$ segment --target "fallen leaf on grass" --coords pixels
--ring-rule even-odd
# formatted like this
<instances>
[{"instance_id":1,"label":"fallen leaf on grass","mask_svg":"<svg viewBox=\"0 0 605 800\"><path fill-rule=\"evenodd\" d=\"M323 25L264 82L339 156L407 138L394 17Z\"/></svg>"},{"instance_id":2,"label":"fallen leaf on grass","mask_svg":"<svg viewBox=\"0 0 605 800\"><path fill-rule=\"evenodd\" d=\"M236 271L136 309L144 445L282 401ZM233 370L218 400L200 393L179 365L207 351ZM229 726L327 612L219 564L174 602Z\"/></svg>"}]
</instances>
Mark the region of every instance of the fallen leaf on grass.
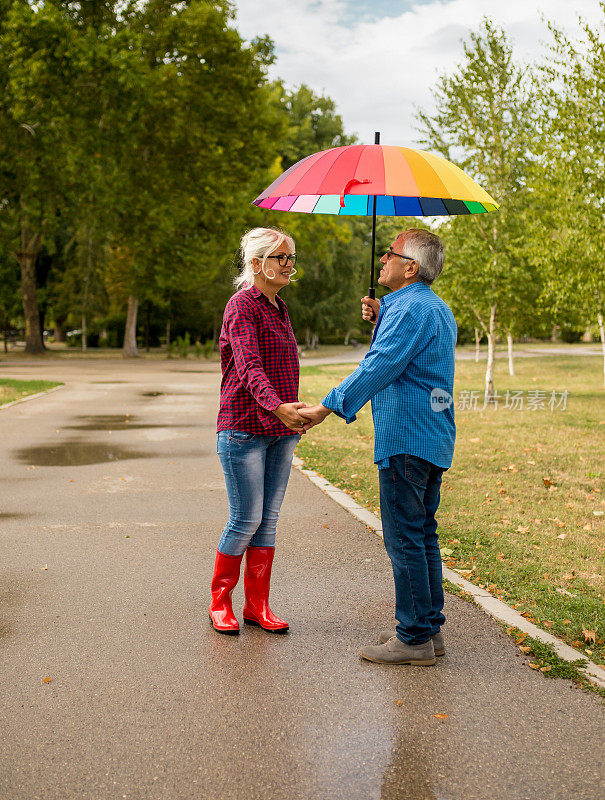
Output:
<instances>
[{"instance_id":1,"label":"fallen leaf on grass","mask_svg":"<svg viewBox=\"0 0 605 800\"><path fill-rule=\"evenodd\" d=\"M540 670L540 666L538 663L534 662L530 662L529 665L530 668L536 670Z\"/></svg>"},{"instance_id":2,"label":"fallen leaf on grass","mask_svg":"<svg viewBox=\"0 0 605 800\"><path fill-rule=\"evenodd\" d=\"M445 714L434 714L433 716L438 719L447 719L449 715Z\"/></svg>"},{"instance_id":3,"label":"fallen leaf on grass","mask_svg":"<svg viewBox=\"0 0 605 800\"><path fill-rule=\"evenodd\" d=\"M549 478L545 477L543 477L543 483L546 488L548 488L554 485L553 481Z\"/></svg>"},{"instance_id":4,"label":"fallen leaf on grass","mask_svg":"<svg viewBox=\"0 0 605 800\"><path fill-rule=\"evenodd\" d=\"M516 637L515 641L517 644L521 644L522 642L526 640L528 635L525 633L521 633Z\"/></svg>"},{"instance_id":5,"label":"fallen leaf on grass","mask_svg":"<svg viewBox=\"0 0 605 800\"><path fill-rule=\"evenodd\" d=\"M556 537L559 539L565 539L567 534L560 534Z\"/></svg>"},{"instance_id":6,"label":"fallen leaf on grass","mask_svg":"<svg viewBox=\"0 0 605 800\"><path fill-rule=\"evenodd\" d=\"M531 647L529 646L519 646L519 648L524 654L528 654L531 650Z\"/></svg>"},{"instance_id":7,"label":"fallen leaf on grass","mask_svg":"<svg viewBox=\"0 0 605 800\"><path fill-rule=\"evenodd\" d=\"M540 670L541 671L544 673L551 671L552 667L551 665L546 665L548 666L541 667Z\"/></svg>"},{"instance_id":8,"label":"fallen leaf on grass","mask_svg":"<svg viewBox=\"0 0 605 800\"><path fill-rule=\"evenodd\" d=\"M468 440L472 443L477 443L481 441L479 437L475 437Z\"/></svg>"},{"instance_id":9,"label":"fallen leaf on grass","mask_svg":"<svg viewBox=\"0 0 605 800\"><path fill-rule=\"evenodd\" d=\"M571 624L571 620L567 619L564 619L562 622L562 624Z\"/></svg>"},{"instance_id":10,"label":"fallen leaf on grass","mask_svg":"<svg viewBox=\"0 0 605 800\"><path fill-rule=\"evenodd\" d=\"M529 526L521 526L521 525L517 527L516 531L520 533L527 533L529 530Z\"/></svg>"},{"instance_id":11,"label":"fallen leaf on grass","mask_svg":"<svg viewBox=\"0 0 605 800\"><path fill-rule=\"evenodd\" d=\"M582 629L582 631L585 641L595 643L596 641L596 634L594 630L590 630Z\"/></svg>"},{"instance_id":12,"label":"fallen leaf on grass","mask_svg":"<svg viewBox=\"0 0 605 800\"><path fill-rule=\"evenodd\" d=\"M592 655L593 653L593 651L591 649L587 648L585 648L585 652L589 655Z\"/></svg>"}]
</instances>

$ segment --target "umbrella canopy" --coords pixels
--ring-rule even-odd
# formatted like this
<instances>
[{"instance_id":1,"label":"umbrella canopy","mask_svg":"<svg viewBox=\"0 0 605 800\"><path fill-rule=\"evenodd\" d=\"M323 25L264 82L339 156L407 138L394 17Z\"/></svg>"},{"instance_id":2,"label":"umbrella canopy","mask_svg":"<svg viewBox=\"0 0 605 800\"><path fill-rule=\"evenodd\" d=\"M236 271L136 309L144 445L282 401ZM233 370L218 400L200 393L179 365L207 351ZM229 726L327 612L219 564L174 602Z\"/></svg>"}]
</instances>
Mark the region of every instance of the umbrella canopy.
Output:
<instances>
[{"instance_id":1,"label":"umbrella canopy","mask_svg":"<svg viewBox=\"0 0 605 800\"><path fill-rule=\"evenodd\" d=\"M344 146L318 152L308 156L290 167L253 201L258 207L275 210L320 214L373 216L374 214L392 216L437 216L484 213L495 211L499 206L491 196L459 168L445 159L429 152L403 147L376 144Z\"/></svg>"}]
</instances>

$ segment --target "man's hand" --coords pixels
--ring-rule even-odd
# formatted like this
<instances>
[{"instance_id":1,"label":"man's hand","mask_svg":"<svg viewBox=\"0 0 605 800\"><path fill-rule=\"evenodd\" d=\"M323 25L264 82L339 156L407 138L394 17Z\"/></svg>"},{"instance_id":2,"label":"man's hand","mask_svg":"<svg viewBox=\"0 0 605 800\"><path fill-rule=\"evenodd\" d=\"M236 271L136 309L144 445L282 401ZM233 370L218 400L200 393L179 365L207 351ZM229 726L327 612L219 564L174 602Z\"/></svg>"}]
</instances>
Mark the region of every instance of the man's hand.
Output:
<instances>
[{"instance_id":1,"label":"man's hand","mask_svg":"<svg viewBox=\"0 0 605 800\"><path fill-rule=\"evenodd\" d=\"M367 296L361 299L362 307L362 318L367 321L371 321L375 324L378 319L380 307L380 301Z\"/></svg>"},{"instance_id":2,"label":"man's hand","mask_svg":"<svg viewBox=\"0 0 605 800\"><path fill-rule=\"evenodd\" d=\"M306 406L304 402L297 402L293 403L281 403L273 412L287 427L302 434L306 433L307 429L310 427L308 419L300 416L298 410Z\"/></svg>"},{"instance_id":3,"label":"man's hand","mask_svg":"<svg viewBox=\"0 0 605 800\"><path fill-rule=\"evenodd\" d=\"M300 414L305 417L308 424L307 429L321 423L332 411L320 404L312 407L308 406L300 409Z\"/></svg>"}]
</instances>

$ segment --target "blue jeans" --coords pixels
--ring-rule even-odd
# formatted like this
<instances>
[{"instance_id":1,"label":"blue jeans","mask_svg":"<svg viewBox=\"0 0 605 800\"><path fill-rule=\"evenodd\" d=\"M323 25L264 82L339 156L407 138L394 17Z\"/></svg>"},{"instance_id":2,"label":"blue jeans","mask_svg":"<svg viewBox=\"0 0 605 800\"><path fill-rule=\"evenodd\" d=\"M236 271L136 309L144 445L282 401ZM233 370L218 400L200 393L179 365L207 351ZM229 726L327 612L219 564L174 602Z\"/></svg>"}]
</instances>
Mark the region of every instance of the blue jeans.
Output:
<instances>
[{"instance_id":1,"label":"blue jeans","mask_svg":"<svg viewBox=\"0 0 605 800\"><path fill-rule=\"evenodd\" d=\"M230 430L219 432L217 436L217 450L224 472L229 504L229 518L218 545L218 550L225 555L242 555L247 547L274 547L278 517L290 474L293 453L301 435L271 436Z\"/></svg>"},{"instance_id":2,"label":"blue jeans","mask_svg":"<svg viewBox=\"0 0 605 800\"><path fill-rule=\"evenodd\" d=\"M446 618L443 614L444 596L442 584L442 568L435 515L440 501L440 488L444 470L423 459L412 455L400 454L390 457L390 468L379 469L380 501L384 541L393 569L395 588L397 635L400 640L411 645L424 643L439 630Z\"/></svg>"}]
</instances>

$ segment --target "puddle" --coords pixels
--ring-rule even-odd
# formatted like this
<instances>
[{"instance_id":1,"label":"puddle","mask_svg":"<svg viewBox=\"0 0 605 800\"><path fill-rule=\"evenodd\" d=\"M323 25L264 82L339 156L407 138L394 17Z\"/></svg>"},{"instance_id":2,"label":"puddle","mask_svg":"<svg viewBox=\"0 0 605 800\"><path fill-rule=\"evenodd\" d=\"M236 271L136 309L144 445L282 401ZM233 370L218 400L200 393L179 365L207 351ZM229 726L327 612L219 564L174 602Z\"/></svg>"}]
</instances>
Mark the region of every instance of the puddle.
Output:
<instances>
[{"instance_id":1,"label":"puddle","mask_svg":"<svg viewBox=\"0 0 605 800\"><path fill-rule=\"evenodd\" d=\"M192 394L188 392L174 391L146 391L138 393L143 397L150 397L183 396L187 396Z\"/></svg>"},{"instance_id":2,"label":"puddle","mask_svg":"<svg viewBox=\"0 0 605 800\"><path fill-rule=\"evenodd\" d=\"M111 431L116 431L132 429L133 430L138 430L158 428L164 428L168 426L157 423L145 423L136 421L138 418L131 415L104 415L88 416L78 417L83 421L79 424L64 426L65 430ZM193 427L192 425L186 424L169 425L169 427Z\"/></svg>"},{"instance_id":3,"label":"puddle","mask_svg":"<svg viewBox=\"0 0 605 800\"><path fill-rule=\"evenodd\" d=\"M121 461L133 459L152 458L161 454L138 450L124 446L102 443L72 441L54 445L26 448L15 451L15 458L22 463L37 466L80 466Z\"/></svg>"}]
</instances>

